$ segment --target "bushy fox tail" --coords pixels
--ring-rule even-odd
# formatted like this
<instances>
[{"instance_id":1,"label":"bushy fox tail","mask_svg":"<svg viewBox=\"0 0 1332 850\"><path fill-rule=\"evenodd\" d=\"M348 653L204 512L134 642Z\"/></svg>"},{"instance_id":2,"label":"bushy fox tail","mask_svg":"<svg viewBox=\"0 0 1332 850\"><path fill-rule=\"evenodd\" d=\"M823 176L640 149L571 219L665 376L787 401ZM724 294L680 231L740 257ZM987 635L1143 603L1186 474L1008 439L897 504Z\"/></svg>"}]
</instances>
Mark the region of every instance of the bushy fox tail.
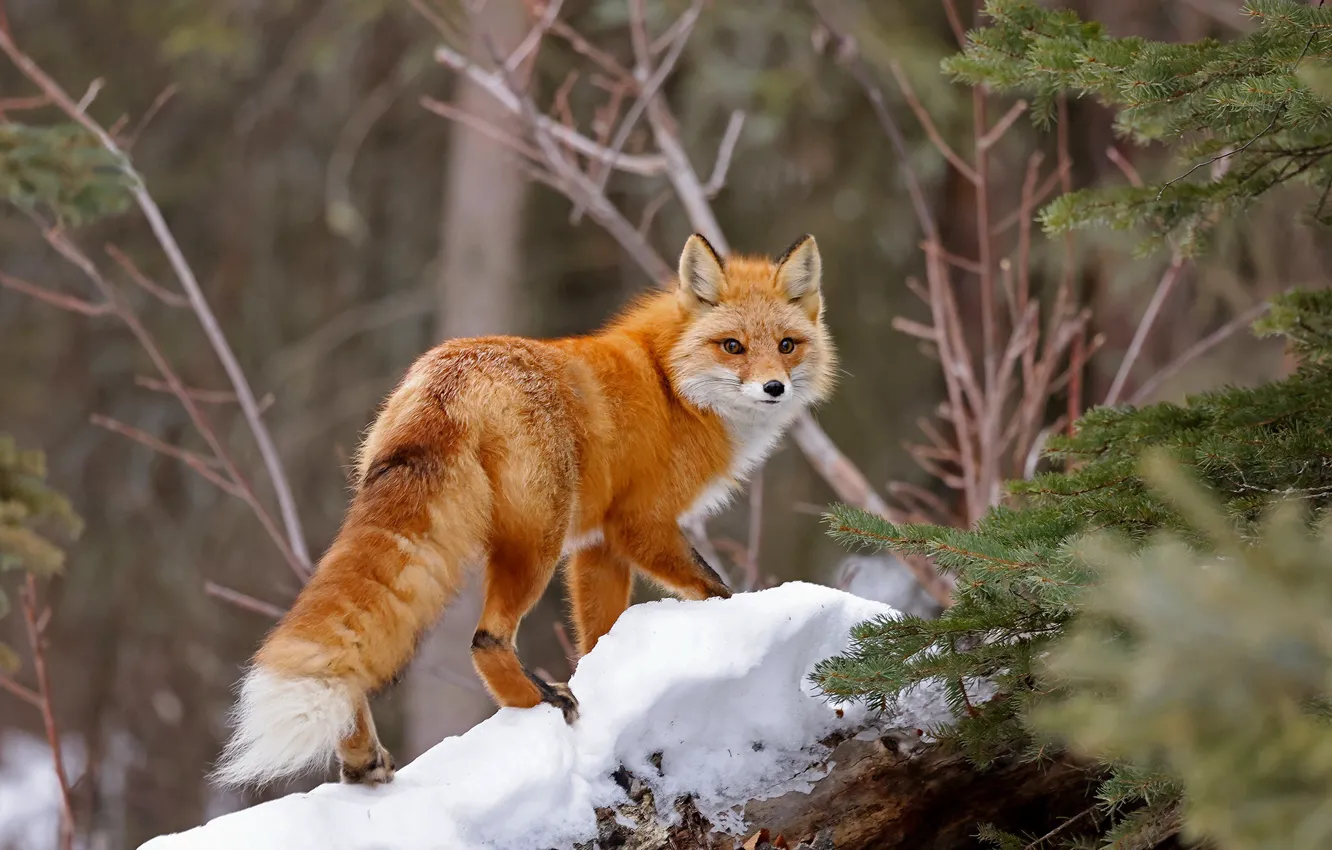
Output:
<instances>
[{"instance_id":1,"label":"bushy fox tail","mask_svg":"<svg viewBox=\"0 0 1332 850\"><path fill-rule=\"evenodd\" d=\"M435 408L432 415L391 417L411 430L382 421L367 443L369 457L341 530L292 607L265 640L244 677L232 716L233 733L211 778L219 786L260 785L327 764L340 743L353 735L367 695L390 682L412 656L418 639L456 592L466 564L478 554L490 508L490 487L475 446Z\"/></svg>"}]
</instances>

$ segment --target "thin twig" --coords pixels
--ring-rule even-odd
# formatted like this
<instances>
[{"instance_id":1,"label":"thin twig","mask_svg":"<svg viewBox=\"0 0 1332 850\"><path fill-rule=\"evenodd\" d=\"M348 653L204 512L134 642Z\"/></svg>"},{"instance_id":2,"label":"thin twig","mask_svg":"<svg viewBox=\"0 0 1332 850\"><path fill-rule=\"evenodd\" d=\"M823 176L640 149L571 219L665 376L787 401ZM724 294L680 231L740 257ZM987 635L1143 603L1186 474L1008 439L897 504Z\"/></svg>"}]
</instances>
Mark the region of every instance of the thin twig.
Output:
<instances>
[{"instance_id":1,"label":"thin twig","mask_svg":"<svg viewBox=\"0 0 1332 850\"><path fill-rule=\"evenodd\" d=\"M61 817L60 838L62 850L72 850L74 838L74 821L71 788L63 761L62 746L52 704L52 693L46 663L43 629L38 624L36 577L28 574L22 593L22 609L32 656L32 660L43 722L61 795Z\"/></svg>"},{"instance_id":2,"label":"thin twig","mask_svg":"<svg viewBox=\"0 0 1332 850\"><path fill-rule=\"evenodd\" d=\"M1123 360L1103 401L1103 405L1108 407L1116 404L1148 335L1158 316L1163 305L1173 289L1186 262L1182 255L1176 254L1170 265L1160 279L1153 295L1139 323Z\"/></svg>"},{"instance_id":3,"label":"thin twig","mask_svg":"<svg viewBox=\"0 0 1332 850\"><path fill-rule=\"evenodd\" d=\"M155 283L140 271L136 264L115 245L108 243L103 247L107 253L129 276L134 283L166 304L173 307L182 308L189 307L189 301L183 296L165 289Z\"/></svg>"},{"instance_id":4,"label":"thin twig","mask_svg":"<svg viewBox=\"0 0 1332 850\"><path fill-rule=\"evenodd\" d=\"M42 705L41 698L37 693L15 681L7 675L0 674L0 687L27 703L33 707L40 709Z\"/></svg>"},{"instance_id":5,"label":"thin twig","mask_svg":"<svg viewBox=\"0 0 1332 850\"><path fill-rule=\"evenodd\" d=\"M948 22L956 40L959 46L965 46L966 38L966 32L960 16L956 7L954 0L944 0L943 4Z\"/></svg>"},{"instance_id":6,"label":"thin twig","mask_svg":"<svg viewBox=\"0 0 1332 850\"><path fill-rule=\"evenodd\" d=\"M231 485L255 515L297 576L303 580L308 576L308 561L302 561L253 492L245 478L238 469L208 421L186 390L185 385L162 352L155 339L89 257L58 228L50 226L33 216L45 239L63 257L82 272L107 301L168 384L213 454L222 464Z\"/></svg>"},{"instance_id":7,"label":"thin twig","mask_svg":"<svg viewBox=\"0 0 1332 850\"><path fill-rule=\"evenodd\" d=\"M160 453L180 460L204 478L230 495L245 500L245 495L242 489L216 472L215 468L222 466L220 461L210 459L167 443L145 432L105 416L95 414L89 418L93 424L128 438Z\"/></svg>"},{"instance_id":8,"label":"thin twig","mask_svg":"<svg viewBox=\"0 0 1332 850\"><path fill-rule=\"evenodd\" d=\"M1012 126L1019 116L1027 110L1029 104L1024 100L1018 100L998 122L978 140L978 147L982 149L987 150L995 146Z\"/></svg>"},{"instance_id":9,"label":"thin twig","mask_svg":"<svg viewBox=\"0 0 1332 850\"><path fill-rule=\"evenodd\" d=\"M1131 185L1135 187L1141 187L1145 184L1136 168L1114 145L1107 147L1107 157L1124 175Z\"/></svg>"},{"instance_id":10,"label":"thin twig","mask_svg":"<svg viewBox=\"0 0 1332 850\"><path fill-rule=\"evenodd\" d=\"M1054 172L1052 172L1032 195L1032 208L1041 204L1071 176L1071 163L1061 162ZM1019 224L1023 216L1022 209L1012 211L995 224L993 232L996 237L1001 236L1014 226Z\"/></svg>"},{"instance_id":11,"label":"thin twig","mask_svg":"<svg viewBox=\"0 0 1332 850\"><path fill-rule=\"evenodd\" d=\"M911 164L910 152L901 129L888 109L882 92L855 47L854 41L836 26L824 7L824 0L811 0L811 5L835 44L835 52L862 89L869 100L881 127L889 139L896 153L902 177L919 224L925 237L937 241L938 230L919 178Z\"/></svg>"},{"instance_id":12,"label":"thin twig","mask_svg":"<svg viewBox=\"0 0 1332 850\"><path fill-rule=\"evenodd\" d=\"M1268 309L1268 304L1264 302L1253 306L1207 336L1197 342L1165 366L1146 379L1135 391L1129 400L1130 404L1138 405L1144 403L1160 386L1190 363L1202 356L1239 331L1248 327Z\"/></svg>"},{"instance_id":13,"label":"thin twig","mask_svg":"<svg viewBox=\"0 0 1332 850\"><path fill-rule=\"evenodd\" d=\"M750 587L745 589L752 590L757 589L759 570L759 558L762 533L764 478L764 466L760 465L751 476L749 486L748 540L744 555L748 572L750 576Z\"/></svg>"},{"instance_id":14,"label":"thin twig","mask_svg":"<svg viewBox=\"0 0 1332 850\"><path fill-rule=\"evenodd\" d=\"M186 392L194 399L204 404L234 404L238 401L234 392L225 390L210 390L191 387L187 387ZM150 390L174 395L174 389L166 382L144 375L135 375L135 381L136 385ZM273 404L275 397L270 393L259 400L262 412Z\"/></svg>"},{"instance_id":15,"label":"thin twig","mask_svg":"<svg viewBox=\"0 0 1332 850\"><path fill-rule=\"evenodd\" d=\"M591 180L597 194L604 194L608 180L616 165L621 152L630 134L676 65L701 12L703 0L693 0L690 6L681 16L683 23L679 28L669 51L660 65L648 73L645 66L639 66L641 91L622 120L618 129L610 144L611 158L603 163ZM575 209L572 220L576 224L581 217L582 211L580 207Z\"/></svg>"},{"instance_id":16,"label":"thin twig","mask_svg":"<svg viewBox=\"0 0 1332 850\"><path fill-rule=\"evenodd\" d=\"M0 271L0 285L50 304L55 307L88 316L100 316L114 313L112 305L105 303L94 303L86 300L55 292Z\"/></svg>"},{"instance_id":17,"label":"thin twig","mask_svg":"<svg viewBox=\"0 0 1332 850\"><path fill-rule=\"evenodd\" d=\"M509 71L516 71L530 55L536 50L546 33L552 26L562 7L564 0L551 0L546 6L539 21L532 28L510 55L504 64Z\"/></svg>"},{"instance_id":18,"label":"thin twig","mask_svg":"<svg viewBox=\"0 0 1332 850\"><path fill-rule=\"evenodd\" d=\"M901 65L897 60L889 61L889 66L908 104L917 117L928 137L935 147L956 170L966 179L973 184L977 184L981 179L976 168L961 158L943 138L923 104L919 99Z\"/></svg>"},{"instance_id":19,"label":"thin twig","mask_svg":"<svg viewBox=\"0 0 1332 850\"><path fill-rule=\"evenodd\" d=\"M422 96L419 102L428 111L472 128L510 149L534 161L540 162L543 158L541 153L498 126L453 105L427 96Z\"/></svg>"},{"instance_id":20,"label":"thin twig","mask_svg":"<svg viewBox=\"0 0 1332 850\"><path fill-rule=\"evenodd\" d=\"M658 155L633 155L623 153L614 158L609 149L544 115L537 115L537 128L549 134L578 153L600 162L614 161L616 169L644 176L655 176L665 170L665 158ZM523 114L522 101L507 85L502 77L477 65L460 53L446 46L439 46L434 53L437 61L465 75L494 98L502 107L516 115Z\"/></svg>"},{"instance_id":21,"label":"thin twig","mask_svg":"<svg viewBox=\"0 0 1332 850\"><path fill-rule=\"evenodd\" d=\"M171 82L156 97L142 116L132 131L124 139L123 146L126 151L131 150L148 125L178 90L177 84Z\"/></svg>"},{"instance_id":22,"label":"thin twig","mask_svg":"<svg viewBox=\"0 0 1332 850\"><path fill-rule=\"evenodd\" d=\"M129 183L129 190L145 217L174 270L204 331L237 393L240 406L251 430L275 493L286 530L286 546L298 565L298 572L308 573L310 561L308 550L293 496L270 433L259 414L257 402L245 376L211 309L195 276L158 206L148 191L142 177L133 168L124 152L102 126L85 114L56 81L48 75L29 57L18 49L7 32L0 31L0 47L25 77L38 86L61 110L95 136L103 146L118 160Z\"/></svg>"},{"instance_id":23,"label":"thin twig","mask_svg":"<svg viewBox=\"0 0 1332 850\"><path fill-rule=\"evenodd\" d=\"M576 669L580 656L569 637L567 629L563 623L556 621L553 625L553 629L556 639L565 655L570 671Z\"/></svg>"},{"instance_id":24,"label":"thin twig","mask_svg":"<svg viewBox=\"0 0 1332 850\"><path fill-rule=\"evenodd\" d=\"M285 612L281 607L264 601L216 583L211 581L204 581L204 589L207 595L222 600L239 608L263 615L275 620L281 618Z\"/></svg>"},{"instance_id":25,"label":"thin twig","mask_svg":"<svg viewBox=\"0 0 1332 850\"><path fill-rule=\"evenodd\" d=\"M736 109L732 112L720 144L712 172L703 189L709 198L715 197L725 185L733 155L742 131L746 117L744 111Z\"/></svg>"}]
</instances>

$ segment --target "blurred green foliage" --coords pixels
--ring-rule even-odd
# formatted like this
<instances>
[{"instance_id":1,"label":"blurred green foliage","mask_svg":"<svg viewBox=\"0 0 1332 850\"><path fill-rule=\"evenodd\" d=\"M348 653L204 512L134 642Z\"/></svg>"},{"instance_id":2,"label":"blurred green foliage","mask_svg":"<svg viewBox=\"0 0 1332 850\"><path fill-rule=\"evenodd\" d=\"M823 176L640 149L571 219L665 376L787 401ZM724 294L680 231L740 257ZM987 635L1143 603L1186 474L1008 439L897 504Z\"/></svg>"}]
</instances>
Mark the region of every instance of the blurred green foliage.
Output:
<instances>
[{"instance_id":1,"label":"blurred green foliage","mask_svg":"<svg viewBox=\"0 0 1332 850\"><path fill-rule=\"evenodd\" d=\"M51 212L68 225L80 225L122 212L130 202L125 166L87 131L72 122L40 127L16 123L0 123L0 196L24 210Z\"/></svg>"},{"instance_id":2,"label":"blurred green foliage","mask_svg":"<svg viewBox=\"0 0 1332 850\"><path fill-rule=\"evenodd\" d=\"M1332 845L1332 727L1327 710L1332 703L1332 645L1328 627L1332 598L1332 524L1325 513L1313 518L1299 500L1284 501L1248 531L1240 532L1221 504L1166 458L1147 457L1143 474L1182 514L1202 545L1175 534L1158 534L1140 551L1118 536L1096 535L1082 545L1083 556L1098 578L1081 600L1079 618L1041 667L1045 680L1058 683L1062 696L1041 706L1032 717L1037 728L1058 735L1078 751L1109 761L1131 763L1175 779L1186 800L1179 813L1185 839L1234 850L1320 850Z\"/></svg>"},{"instance_id":3,"label":"blurred green foliage","mask_svg":"<svg viewBox=\"0 0 1332 850\"><path fill-rule=\"evenodd\" d=\"M12 437L0 433L0 573L20 570L39 577L48 577L63 572L65 562L64 551L48 537L53 530L71 537L76 537L82 532L82 522L66 498L46 485L47 472L44 454L35 450L20 451ZM0 641L0 670L11 672L18 667L18 656L11 647ZM10 601L0 588L0 618L10 610Z\"/></svg>"}]
</instances>

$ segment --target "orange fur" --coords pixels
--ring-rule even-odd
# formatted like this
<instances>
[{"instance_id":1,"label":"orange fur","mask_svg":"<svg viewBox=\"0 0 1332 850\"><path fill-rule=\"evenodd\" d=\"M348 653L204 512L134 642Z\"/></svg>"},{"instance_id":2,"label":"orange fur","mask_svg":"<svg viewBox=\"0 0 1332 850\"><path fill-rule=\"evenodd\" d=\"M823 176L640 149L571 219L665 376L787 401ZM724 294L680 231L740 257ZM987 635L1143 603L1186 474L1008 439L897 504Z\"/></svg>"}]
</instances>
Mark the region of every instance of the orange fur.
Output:
<instances>
[{"instance_id":1,"label":"orange fur","mask_svg":"<svg viewBox=\"0 0 1332 850\"><path fill-rule=\"evenodd\" d=\"M469 562L485 561L485 602L472 648L477 670L499 705L524 707L551 702L572 722L577 706L567 688L539 681L520 664L513 642L521 620L541 596L563 554L572 556L566 569L580 653L589 651L629 603L633 567L686 599L730 595L722 581L693 552L678 527L681 517L718 508L802 409L825 398L831 389L835 355L823 322L818 247L806 236L779 261L735 256L723 263L700 236L686 243L676 284L644 298L603 329L587 336L541 341L507 336L448 341L420 357L384 404L361 449L354 496L341 529L302 593L256 654L238 710L239 726L218 776L231 783L272 778L306 766L332 734L346 781L387 782L393 763L378 741L365 697L391 680L408 661L419 637L452 597ZM317 716L328 728L302 738L314 707L297 704L307 690L325 702Z\"/></svg>"}]
</instances>

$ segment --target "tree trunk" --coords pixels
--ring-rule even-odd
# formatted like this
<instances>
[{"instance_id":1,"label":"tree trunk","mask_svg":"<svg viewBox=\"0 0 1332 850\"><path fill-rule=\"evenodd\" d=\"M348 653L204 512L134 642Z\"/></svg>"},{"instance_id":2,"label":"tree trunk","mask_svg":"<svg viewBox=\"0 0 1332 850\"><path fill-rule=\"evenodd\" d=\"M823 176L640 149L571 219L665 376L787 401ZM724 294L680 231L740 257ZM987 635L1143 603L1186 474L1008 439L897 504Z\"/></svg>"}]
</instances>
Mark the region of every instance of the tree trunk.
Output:
<instances>
[{"instance_id":1,"label":"tree trunk","mask_svg":"<svg viewBox=\"0 0 1332 850\"><path fill-rule=\"evenodd\" d=\"M504 148L464 125L455 123L447 161L440 238L441 254L436 285L438 339L517 332L519 297L519 254L527 186L525 177L512 164ZM490 714L493 707L470 662L470 642L480 611L479 581L472 583L450 607L438 625L423 640L408 675L405 742L400 761L415 757L447 736L460 734ZM523 5L515 0L494 0L483 5L473 18L473 56L488 56L484 33L502 53L512 49L524 37L529 23ZM504 128L510 119L490 97L464 79L460 80L455 104L462 110Z\"/></svg>"}]
</instances>

